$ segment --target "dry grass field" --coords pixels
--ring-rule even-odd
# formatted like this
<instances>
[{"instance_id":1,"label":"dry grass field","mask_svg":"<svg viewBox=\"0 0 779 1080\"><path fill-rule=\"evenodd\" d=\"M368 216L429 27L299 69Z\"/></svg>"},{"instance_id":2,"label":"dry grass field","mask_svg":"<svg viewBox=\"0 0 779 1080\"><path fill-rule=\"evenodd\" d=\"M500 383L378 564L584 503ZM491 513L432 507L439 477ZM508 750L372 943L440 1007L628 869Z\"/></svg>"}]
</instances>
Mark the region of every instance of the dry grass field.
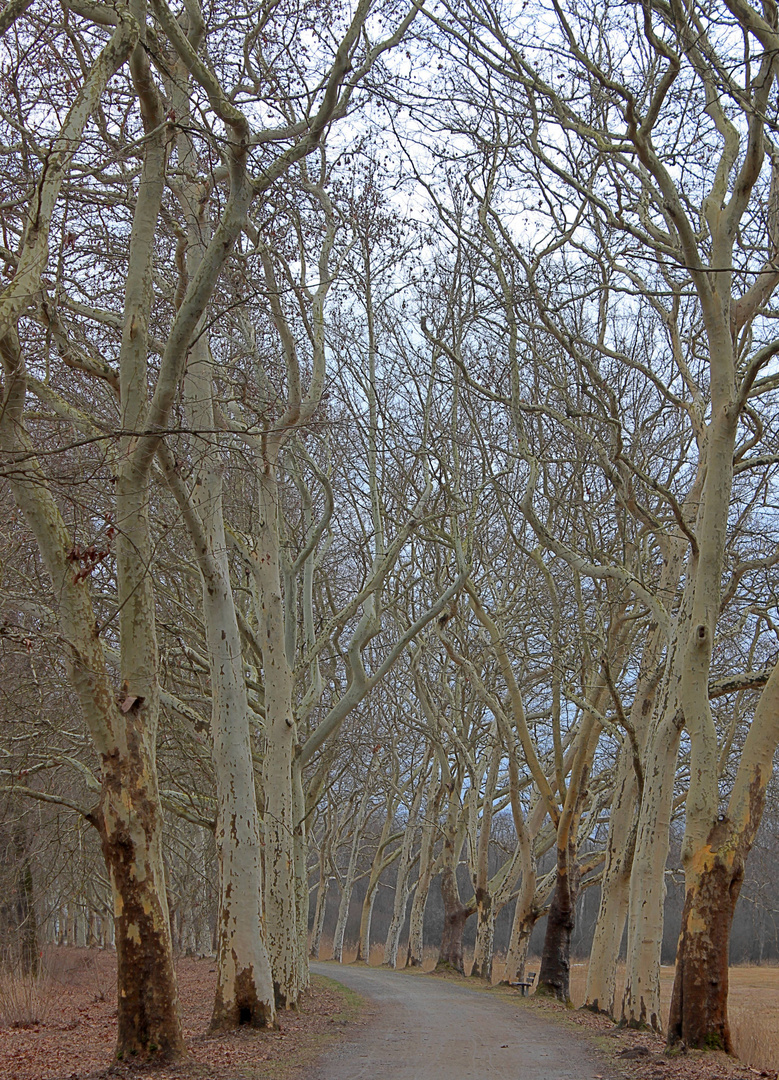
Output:
<instances>
[{"instance_id":1,"label":"dry grass field","mask_svg":"<svg viewBox=\"0 0 779 1080\"><path fill-rule=\"evenodd\" d=\"M779 1071L779 966L764 965L730 967L729 1016L734 1044L738 1057L757 1070ZM571 990L573 1003L578 1007L583 1002L587 969L586 963L573 964ZM663 966L661 970L661 999L664 1018L668 1016L674 973L673 966Z\"/></svg>"},{"instance_id":2,"label":"dry grass field","mask_svg":"<svg viewBox=\"0 0 779 1080\"><path fill-rule=\"evenodd\" d=\"M779 966L774 965L730 967L729 1015L734 1043L738 1057L757 1071L779 1072ZM584 1000L587 969L586 963L574 963L572 967L571 990L573 1004L578 1008ZM661 998L664 1015L667 1020L675 968L668 966L661 969ZM377 944L371 951L371 965L381 965L384 950ZM436 950L427 950L423 970L431 970L435 966ZM503 964L496 958L493 973L493 982L499 982L503 975ZM538 970L541 960L537 957L528 960L528 970ZM357 951L353 949L344 951L344 962L352 962ZM331 955L330 947L323 942L320 958L329 959ZM469 970L471 958L466 952L464 969ZM618 977L624 977L624 970L619 970Z\"/></svg>"}]
</instances>

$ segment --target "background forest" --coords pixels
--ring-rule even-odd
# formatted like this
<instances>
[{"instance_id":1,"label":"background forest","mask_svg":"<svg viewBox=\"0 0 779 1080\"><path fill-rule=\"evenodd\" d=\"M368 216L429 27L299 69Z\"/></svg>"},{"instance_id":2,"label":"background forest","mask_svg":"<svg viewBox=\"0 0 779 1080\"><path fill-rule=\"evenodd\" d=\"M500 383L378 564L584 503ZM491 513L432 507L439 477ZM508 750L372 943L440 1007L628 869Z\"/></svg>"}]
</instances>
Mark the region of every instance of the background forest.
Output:
<instances>
[{"instance_id":1,"label":"background forest","mask_svg":"<svg viewBox=\"0 0 779 1080\"><path fill-rule=\"evenodd\" d=\"M295 1008L324 934L339 960L350 941L364 960L379 940L388 965L421 964L424 944L440 948L439 963L462 971L464 934L473 944L472 974L489 980L496 946L506 953L506 978L523 981L530 940L542 955L538 989L568 999L571 950L589 957L587 1004L692 1046L731 1046L727 1015L728 961L777 959L777 802L770 775L779 737L777 485L779 413L775 290L779 284L778 12L774 0L628 0L611 4L282 0L168 4L167 0L10 0L0 13L1 157L0 652L0 940L4 964L33 973L43 941L116 947L120 984L118 1053L174 1059L184 1053L172 952L215 953L218 979L211 1028L273 1024L277 1009ZM660 959L677 961L669 1022L659 1005Z\"/></svg>"}]
</instances>

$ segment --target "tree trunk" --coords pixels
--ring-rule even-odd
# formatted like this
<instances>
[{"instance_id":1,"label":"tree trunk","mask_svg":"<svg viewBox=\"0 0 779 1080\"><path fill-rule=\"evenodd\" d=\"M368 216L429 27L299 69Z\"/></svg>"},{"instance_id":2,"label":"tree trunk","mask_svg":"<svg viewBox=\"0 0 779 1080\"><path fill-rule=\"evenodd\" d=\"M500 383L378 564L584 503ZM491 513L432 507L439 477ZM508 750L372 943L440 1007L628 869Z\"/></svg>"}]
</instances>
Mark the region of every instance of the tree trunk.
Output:
<instances>
[{"instance_id":1,"label":"tree trunk","mask_svg":"<svg viewBox=\"0 0 779 1080\"><path fill-rule=\"evenodd\" d=\"M643 653L641 666L645 674L640 678L630 715L633 738L624 740L618 756L615 787L610 813L606 860L601 887L601 897L589 964L584 1006L592 1010L614 1017L616 1013L616 974L623 934L629 910L631 876L633 869L643 784L643 765L646 755L646 745L659 682L659 668L664 637L658 626L652 625ZM664 596L678 583L682 561L678 551L675 563L667 559L661 580Z\"/></svg>"},{"instance_id":2,"label":"tree trunk","mask_svg":"<svg viewBox=\"0 0 779 1080\"><path fill-rule=\"evenodd\" d=\"M217 960L218 979L210 1028L214 1031L245 1025L256 1027L274 1026L275 1020L271 970L263 936L262 879L259 826L246 694L241 665L240 639L229 582L223 575L204 577L204 609L212 676L212 752L218 799L216 842L220 870Z\"/></svg>"},{"instance_id":3,"label":"tree trunk","mask_svg":"<svg viewBox=\"0 0 779 1080\"><path fill-rule=\"evenodd\" d=\"M308 931L310 904L309 877L307 864L308 844L306 802L299 760L297 756L293 762L292 775L292 803L294 827L293 834L295 905L298 967L298 979L301 992L310 988L310 974L308 962Z\"/></svg>"},{"instance_id":4,"label":"tree trunk","mask_svg":"<svg viewBox=\"0 0 779 1080\"><path fill-rule=\"evenodd\" d=\"M420 876L417 881L409 919L409 933L406 962L408 967L421 967L423 962L424 936L424 915L432 877L433 860L431 858L428 871L423 874L420 870Z\"/></svg>"},{"instance_id":5,"label":"tree trunk","mask_svg":"<svg viewBox=\"0 0 779 1080\"><path fill-rule=\"evenodd\" d=\"M201 575L203 614L210 672L212 756L216 784L217 818L215 835L219 872L219 895L216 950L217 982L210 1026L211 1032L246 1025L260 1028L276 1024L272 984L264 934L260 830L241 640L230 576L223 505L224 458L210 436L193 438L194 481L188 493L170 453L160 453L167 479L182 512ZM176 192L187 227L184 284L197 278L211 239L208 192L197 179L198 157L187 120L191 115L190 76L181 60L171 90L175 113L182 119L177 134L177 150L183 178ZM189 349L182 394L191 431L213 432L216 426L213 398L213 361L207 324L202 319Z\"/></svg>"},{"instance_id":6,"label":"tree trunk","mask_svg":"<svg viewBox=\"0 0 779 1080\"><path fill-rule=\"evenodd\" d=\"M358 950L355 962L364 962L366 966L370 964L370 933L373 911L377 890L375 886L365 896L361 913L360 933L358 943Z\"/></svg>"},{"instance_id":7,"label":"tree trunk","mask_svg":"<svg viewBox=\"0 0 779 1080\"><path fill-rule=\"evenodd\" d=\"M572 933L575 925L575 908L579 887L579 871L576 855L574 834L574 830L567 846L558 850L556 883L548 918L538 982L536 993L549 995L567 1003L570 999L570 949Z\"/></svg>"},{"instance_id":8,"label":"tree trunk","mask_svg":"<svg viewBox=\"0 0 779 1080\"><path fill-rule=\"evenodd\" d=\"M343 950L346 926L354 883L347 878L342 884L333 942L333 959L339 963L343 963Z\"/></svg>"},{"instance_id":9,"label":"tree trunk","mask_svg":"<svg viewBox=\"0 0 779 1080\"><path fill-rule=\"evenodd\" d=\"M732 1050L727 1012L729 941L733 915L743 879L745 863L761 821L773 759L779 739L779 668L775 665L759 701L747 736L726 814L718 814L702 846L684 851L686 893L669 1022L668 1043L684 1042L688 1046Z\"/></svg>"},{"instance_id":10,"label":"tree trunk","mask_svg":"<svg viewBox=\"0 0 779 1080\"><path fill-rule=\"evenodd\" d=\"M509 948L506 961L504 982L509 983L524 981L528 950L531 936L539 915L534 905L527 906L521 903L521 898L518 896L512 928Z\"/></svg>"},{"instance_id":11,"label":"tree trunk","mask_svg":"<svg viewBox=\"0 0 779 1080\"><path fill-rule=\"evenodd\" d=\"M16 940L12 942L15 955L18 947L18 957L21 974L34 977L38 975L39 963L38 933L34 901L34 885L32 869L32 859L28 849L24 825L21 819L14 829L13 837L14 865L15 872L10 924L9 929Z\"/></svg>"},{"instance_id":12,"label":"tree trunk","mask_svg":"<svg viewBox=\"0 0 779 1080\"><path fill-rule=\"evenodd\" d=\"M69 672L102 765L100 809L89 818L99 831L113 896L119 987L117 1057L126 1060L149 1058L174 1060L186 1056L179 1014L162 854L162 817L157 784L155 747L158 713L154 626L144 622L148 597L126 605L125 615L134 614L139 641L122 639L125 686L118 704L107 672L101 638L95 634L96 621L87 583L76 576L69 555L73 544L22 424L14 403L7 403L4 420L13 422L13 438L0 426L6 448L16 450L20 443L26 458L25 478L13 483L14 494L37 541L49 573L58 591L61 632L68 645ZM23 375L12 387L22 403L24 399ZM140 593L149 587L146 569L139 584ZM126 596L127 581L120 573L120 588Z\"/></svg>"},{"instance_id":13,"label":"tree trunk","mask_svg":"<svg viewBox=\"0 0 779 1080\"><path fill-rule=\"evenodd\" d=\"M441 885L441 892L444 904L444 924L440 949L436 970L449 969L464 975L463 944L463 934L467 919L472 912L461 901L453 867L449 866L443 870Z\"/></svg>"},{"instance_id":14,"label":"tree trunk","mask_svg":"<svg viewBox=\"0 0 779 1080\"><path fill-rule=\"evenodd\" d=\"M474 838L476 807L473 807L474 814L469 832L468 850L472 865L471 871L477 914L477 931L471 976L491 982L495 916L497 912L489 878L489 853L493 812L493 803L503 751L496 722L490 736L493 743L483 791L481 819L479 823L478 842Z\"/></svg>"},{"instance_id":15,"label":"tree trunk","mask_svg":"<svg viewBox=\"0 0 779 1080\"><path fill-rule=\"evenodd\" d=\"M407 877L405 882L401 884L400 890L397 883L393 909L393 913L384 947L384 965L396 969L398 965L398 958L400 938L405 918L410 890L407 885Z\"/></svg>"},{"instance_id":16,"label":"tree trunk","mask_svg":"<svg viewBox=\"0 0 779 1080\"><path fill-rule=\"evenodd\" d=\"M119 1060L131 1061L151 1056L159 1060L174 1060L186 1054L181 1028L162 855L162 822L154 767L154 753L144 736L144 725L129 725L127 755L116 754L104 759L99 828L114 898L115 936L118 971L118 1033L116 1055Z\"/></svg>"},{"instance_id":17,"label":"tree trunk","mask_svg":"<svg viewBox=\"0 0 779 1080\"><path fill-rule=\"evenodd\" d=\"M536 898L537 870L536 860L533 848L533 839L539 826L539 811L534 813L530 829L526 826L519 807L513 807L520 851L521 869L521 886L517 897L508 952L506 959L504 982L510 983L524 980L528 949L531 935L539 916L539 909ZM512 805L515 800L512 794Z\"/></svg>"},{"instance_id":18,"label":"tree trunk","mask_svg":"<svg viewBox=\"0 0 779 1080\"><path fill-rule=\"evenodd\" d=\"M476 895L477 909L477 930L473 965L470 973L471 977L482 979L489 984L492 980L492 974L495 912L492 898L488 889Z\"/></svg>"},{"instance_id":19,"label":"tree trunk","mask_svg":"<svg viewBox=\"0 0 779 1080\"><path fill-rule=\"evenodd\" d=\"M684 626L692 593L688 581L676 619L669 632L664 678L649 733L643 767L644 780L629 892L628 935L626 965L626 980L621 1009L621 1023L634 1028L649 1027L657 1031L662 1031L659 981L665 893L665 872L668 853L674 782L683 718L678 705L678 690L681 672L678 626Z\"/></svg>"},{"instance_id":20,"label":"tree trunk","mask_svg":"<svg viewBox=\"0 0 779 1080\"><path fill-rule=\"evenodd\" d=\"M384 965L396 968L400 936L405 918L407 903L410 892L408 881L412 862L414 843L418 827L418 819L423 797L427 795L427 806L431 805L433 791L437 782L437 768L434 762L427 785L421 782L430 761L427 756L420 772L417 789L412 801L403 837L396 876L393 912L384 947Z\"/></svg>"},{"instance_id":21,"label":"tree trunk","mask_svg":"<svg viewBox=\"0 0 779 1080\"><path fill-rule=\"evenodd\" d=\"M614 1017L616 990L616 970L628 909L630 881L633 859L639 791L631 747L625 742L619 752L615 790L611 806L605 868L601 885L601 898L590 957L584 1007Z\"/></svg>"},{"instance_id":22,"label":"tree trunk","mask_svg":"<svg viewBox=\"0 0 779 1080\"><path fill-rule=\"evenodd\" d=\"M626 966L626 981L621 1010L621 1022L632 1028L649 1027L657 1032L662 1030L659 978L665 892L665 872L668 853L674 779L681 731L681 717L671 711L660 722L649 742L645 767L644 794L641 806L629 894L628 939Z\"/></svg>"},{"instance_id":23,"label":"tree trunk","mask_svg":"<svg viewBox=\"0 0 779 1080\"><path fill-rule=\"evenodd\" d=\"M444 792L444 784L439 778L439 763L435 760L433 766L424 817L421 826L421 838L418 875L409 920L409 936L407 950L407 965L411 967L421 967L423 960L423 947L424 914L435 864L434 848L435 834ZM432 800L429 794L435 792Z\"/></svg>"},{"instance_id":24,"label":"tree trunk","mask_svg":"<svg viewBox=\"0 0 779 1080\"><path fill-rule=\"evenodd\" d=\"M325 917L327 897L331 878L322 871L319 882L310 954L312 959L319 959L321 941Z\"/></svg>"},{"instance_id":25,"label":"tree trunk","mask_svg":"<svg viewBox=\"0 0 779 1080\"><path fill-rule=\"evenodd\" d=\"M714 850L713 843L708 856L700 867L686 873L686 893L668 1028L669 1045L682 1042L689 1047L733 1051L727 1013L729 944L731 925L743 878L743 863Z\"/></svg>"},{"instance_id":26,"label":"tree trunk","mask_svg":"<svg viewBox=\"0 0 779 1080\"><path fill-rule=\"evenodd\" d=\"M258 479L258 554L254 570L257 589L257 614L262 652L266 718L266 751L264 769L265 808L264 820L265 870L265 911L268 945L277 1007L297 1008L299 996L308 984L305 950L301 957L298 930L298 901L295 885L295 821L292 776L296 727L292 696L293 680L286 644L283 600L281 587L278 518L277 452L269 441Z\"/></svg>"},{"instance_id":27,"label":"tree trunk","mask_svg":"<svg viewBox=\"0 0 779 1080\"><path fill-rule=\"evenodd\" d=\"M235 693L228 696L226 683L230 674L240 674L222 655L221 676L212 680L213 709L212 714L213 756L218 798L216 841L220 872L217 953L218 980L210 1028L213 1032L246 1024L256 1027L272 1026L275 1022L271 970L263 938L262 881L259 834L253 766L243 687L233 686ZM227 635L233 644L237 638L237 626L227 624L232 632ZM212 671L219 662L219 651L212 651ZM207 618L207 626L216 629L219 623Z\"/></svg>"}]
</instances>

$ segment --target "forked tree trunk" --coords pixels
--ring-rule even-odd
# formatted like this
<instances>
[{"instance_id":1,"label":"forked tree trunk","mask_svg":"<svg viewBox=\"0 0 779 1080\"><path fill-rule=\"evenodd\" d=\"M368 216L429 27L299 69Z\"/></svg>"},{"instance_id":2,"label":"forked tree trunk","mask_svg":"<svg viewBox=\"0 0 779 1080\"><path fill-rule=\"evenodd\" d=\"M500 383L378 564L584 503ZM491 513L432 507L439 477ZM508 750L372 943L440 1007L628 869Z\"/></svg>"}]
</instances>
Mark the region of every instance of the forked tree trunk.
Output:
<instances>
[{"instance_id":1,"label":"forked tree trunk","mask_svg":"<svg viewBox=\"0 0 779 1080\"><path fill-rule=\"evenodd\" d=\"M477 930L471 976L491 983L494 934L494 923L497 911L489 875L489 851L493 813L493 803L503 751L498 735L497 720L490 736L494 743L490 756L484 787L478 841L474 842L473 832L475 821L471 827L468 847L471 859L475 855L475 863L472 867L472 878L477 915Z\"/></svg>"},{"instance_id":2,"label":"forked tree trunk","mask_svg":"<svg viewBox=\"0 0 779 1080\"><path fill-rule=\"evenodd\" d=\"M181 509L201 575L203 615L210 671L212 756L217 798L216 844L219 869L219 897L217 947L217 983L210 1027L213 1032L245 1025L261 1028L275 1024L272 980L264 936L259 820L241 640L230 575L222 497L223 459L211 442L194 437L192 447L196 467L191 492L187 492L171 454L163 449L159 454L167 479ZM202 324L189 352L183 394L189 425L193 431L214 431L213 366L207 327ZM178 197L188 228L185 266L188 278L193 279L201 266L210 234L202 188L196 183L183 181ZM195 168L196 155L184 123L178 137L178 151L183 173ZM183 67L173 97L177 114L184 119L190 107Z\"/></svg>"},{"instance_id":3,"label":"forked tree trunk","mask_svg":"<svg viewBox=\"0 0 779 1080\"><path fill-rule=\"evenodd\" d=\"M421 872L416 884L411 910L409 916L409 935L407 949L406 964L410 967L421 967L423 962L424 942L424 917L432 876L432 869L434 862L431 858L427 872Z\"/></svg>"},{"instance_id":4,"label":"forked tree trunk","mask_svg":"<svg viewBox=\"0 0 779 1080\"><path fill-rule=\"evenodd\" d=\"M317 896L309 956L313 959L319 959L320 948L325 919L327 900L331 879L329 870L332 848L332 830L333 826L332 805L329 804L326 812L323 831L319 846L318 859L318 867L319 877L317 889Z\"/></svg>"},{"instance_id":5,"label":"forked tree trunk","mask_svg":"<svg viewBox=\"0 0 779 1080\"><path fill-rule=\"evenodd\" d=\"M402 848L398 848L388 856L384 856L386 849L395 838L391 833L399 801L398 797L393 795L388 798L384 820L372 862L366 892L362 904L356 961L370 964L370 932L374 905L380 880L383 873L400 854ZM397 767L393 777L396 788L399 778Z\"/></svg>"},{"instance_id":6,"label":"forked tree trunk","mask_svg":"<svg viewBox=\"0 0 779 1080\"><path fill-rule=\"evenodd\" d=\"M606 858L601 888L601 897L589 963L584 1006L615 1018L617 1006L617 965L629 908L631 875L633 868L643 783L643 769L650 726L659 688L662 656L666 638L662 628L655 621L649 628L641 659L641 672L630 713L631 737L625 737L618 756L614 793L610 811ZM677 589L684 560L685 545L683 537L672 537L669 543L660 579L659 591L662 596L670 596ZM696 499L699 491L695 486L690 497Z\"/></svg>"},{"instance_id":7,"label":"forked tree trunk","mask_svg":"<svg viewBox=\"0 0 779 1080\"><path fill-rule=\"evenodd\" d=\"M410 891L406 881L399 890L397 884L395 899L393 907L393 914L384 948L384 965L396 969L398 965L398 958L400 938L405 918Z\"/></svg>"},{"instance_id":8,"label":"forked tree trunk","mask_svg":"<svg viewBox=\"0 0 779 1080\"><path fill-rule=\"evenodd\" d=\"M348 875L342 884L333 942L333 959L339 963L343 963L343 952L346 927L354 884L353 880L349 881Z\"/></svg>"},{"instance_id":9,"label":"forked tree trunk","mask_svg":"<svg viewBox=\"0 0 779 1080\"><path fill-rule=\"evenodd\" d=\"M631 1028L648 1027L656 1031L662 1030L659 978L665 892L665 872L668 853L674 779L681 731L681 717L673 710L660 719L649 741L645 765L644 794L641 806L629 893L628 939L626 965L626 980L621 1011L621 1022Z\"/></svg>"},{"instance_id":10,"label":"forked tree trunk","mask_svg":"<svg viewBox=\"0 0 779 1080\"><path fill-rule=\"evenodd\" d=\"M639 682L630 717L641 759L642 788L634 832L632 824L631 788L638 794L637 769L628 762L628 744L623 745L624 763L620 761L620 785L610 830L609 848L601 906L588 975L586 1004L616 1018L616 966L623 927L616 928L622 917L625 890L628 897L626 979L621 1007L621 1021L629 1026L661 1029L659 973L662 941L666 867L675 772L681 726L677 704L678 680L678 634L689 612L690 590L686 585L679 612L665 629L659 624L650 625L640 667L645 672ZM678 533L669 535L662 548L664 559L658 586L659 595L669 598L677 595L688 552L688 537ZM682 508L684 519L691 525L698 511L706 473L702 459ZM662 680L656 675L664 665Z\"/></svg>"},{"instance_id":11,"label":"forked tree trunk","mask_svg":"<svg viewBox=\"0 0 779 1080\"><path fill-rule=\"evenodd\" d=\"M333 942L333 959L340 963L343 961L343 950L346 927L356 876L360 844L367 817L371 774L377 758L375 752L367 771L368 772L358 808L352 819L352 841L346 874L340 884L341 892Z\"/></svg>"},{"instance_id":12,"label":"forked tree trunk","mask_svg":"<svg viewBox=\"0 0 779 1080\"><path fill-rule=\"evenodd\" d=\"M611 806L605 865L601 887L601 897L589 963L584 1007L615 1017L616 1006L617 965L629 907L631 873L633 869L641 796L635 754L643 758L655 694L652 679L657 683L656 665L648 672L649 678L641 680L630 716L631 726L637 737L635 748L627 738L620 749L617 763L615 791ZM658 659L648 647L643 650L642 667L647 670L651 658ZM660 634L655 635L660 645Z\"/></svg>"}]
</instances>

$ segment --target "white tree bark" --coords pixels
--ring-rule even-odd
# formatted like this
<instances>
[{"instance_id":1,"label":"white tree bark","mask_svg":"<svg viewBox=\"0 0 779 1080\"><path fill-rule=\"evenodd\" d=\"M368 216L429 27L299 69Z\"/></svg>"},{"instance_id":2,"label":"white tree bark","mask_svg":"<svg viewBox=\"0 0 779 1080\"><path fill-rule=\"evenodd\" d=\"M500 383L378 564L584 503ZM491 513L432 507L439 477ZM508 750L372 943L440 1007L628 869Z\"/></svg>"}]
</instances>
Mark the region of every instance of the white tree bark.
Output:
<instances>
[{"instance_id":1,"label":"white tree bark","mask_svg":"<svg viewBox=\"0 0 779 1080\"><path fill-rule=\"evenodd\" d=\"M427 806L431 801L431 791L436 782L436 769L434 763L427 785L422 780L431 764L429 754L425 759L417 779L417 786L410 806L399 857L395 885L395 892L392 915L384 947L384 964L396 970L398 963L398 956L400 937L405 919L408 899L410 894L409 879L416 839L419 827L419 815L423 799L427 795Z\"/></svg>"},{"instance_id":2,"label":"white tree bark","mask_svg":"<svg viewBox=\"0 0 779 1080\"><path fill-rule=\"evenodd\" d=\"M625 738L618 756L614 790L610 808L607 853L601 887L601 899L590 958L585 998L585 1006L615 1017L617 1006L616 970L621 944L629 909L630 888L644 780L644 763L652 716L655 712L662 676L662 661L668 638L667 628L653 621L647 631L642 652L639 677L636 686ZM662 545L663 563L658 580L657 593L664 598L672 597L678 592L688 542L683 535L669 536ZM687 521L696 512L703 475L700 470L681 511ZM662 920L659 927L655 924L654 933L660 932L654 945L658 951L662 940ZM641 858L645 866L638 873L648 872L647 852L642 848ZM631 977L640 978L641 959ZM659 864L654 867L655 874L660 872Z\"/></svg>"},{"instance_id":3,"label":"white tree bark","mask_svg":"<svg viewBox=\"0 0 779 1080\"><path fill-rule=\"evenodd\" d=\"M413 967L422 967L424 942L423 935L425 910L430 887L436 868L436 861L434 848L438 833L440 809L444 793L444 785L437 757L434 761L425 802L421 827L421 836L418 874L409 919L409 936L407 950L407 965Z\"/></svg>"}]
</instances>

